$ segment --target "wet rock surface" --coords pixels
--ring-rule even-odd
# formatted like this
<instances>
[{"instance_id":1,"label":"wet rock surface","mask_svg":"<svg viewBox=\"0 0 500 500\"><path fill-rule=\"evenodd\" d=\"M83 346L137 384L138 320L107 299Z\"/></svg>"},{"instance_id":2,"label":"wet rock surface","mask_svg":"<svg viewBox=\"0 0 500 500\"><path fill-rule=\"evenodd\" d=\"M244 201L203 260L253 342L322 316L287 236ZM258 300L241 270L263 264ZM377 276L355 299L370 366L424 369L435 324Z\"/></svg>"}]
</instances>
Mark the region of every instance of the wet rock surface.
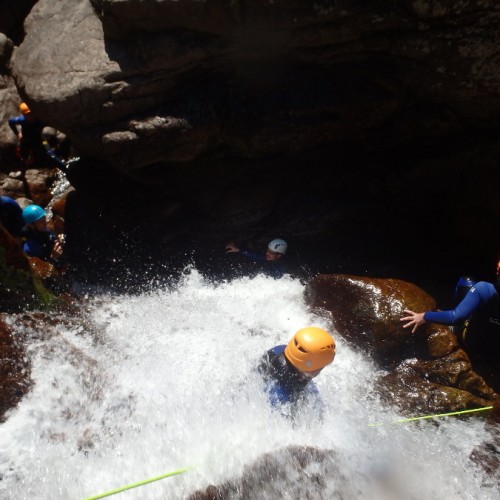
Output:
<instances>
[{"instance_id":1,"label":"wet rock surface","mask_svg":"<svg viewBox=\"0 0 500 500\"><path fill-rule=\"evenodd\" d=\"M5 415L8 410L16 406L24 394L28 391L30 383L29 376L29 366L24 355L24 348L23 343L15 339L11 329L4 322L4 315L0 313L0 423L5 421Z\"/></svg>"},{"instance_id":2,"label":"wet rock surface","mask_svg":"<svg viewBox=\"0 0 500 500\"><path fill-rule=\"evenodd\" d=\"M494 389L475 370L466 352L460 348L456 338L447 327L425 323L415 334L403 329L400 319L404 314L404 309L419 311L435 310L436 306L433 298L415 285L400 280L368 278L345 275L319 275L306 286L306 299L312 307L330 313L335 328L346 340L365 352L370 352L373 358L390 372L380 380L380 396L390 404L399 406L403 411L430 413L458 411L462 409L487 406L498 397Z\"/></svg>"},{"instance_id":3,"label":"wet rock surface","mask_svg":"<svg viewBox=\"0 0 500 500\"><path fill-rule=\"evenodd\" d=\"M214 500L256 498L281 498L285 489L292 498L310 498L327 499L332 493L330 483L326 478L334 477L338 491L343 492L339 498L347 498L349 492L354 493L355 488L342 473L336 459L336 452L307 447L291 446L277 451L263 455L252 464L246 466L242 476L236 480L217 486L213 485L209 486L203 491L198 491L189 496L189 500Z\"/></svg>"},{"instance_id":4,"label":"wet rock surface","mask_svg":"<svg viewBox=\"0 0 500 500\"><path fill-rule=\"evenodd\" d=\"M33 273L28 260L17 241L6 230L0 223L0 312L9 311L16 311L38 307L47 307L54 303L58 300L44 287L40 278Z\"/></svg>"}]
</instances>

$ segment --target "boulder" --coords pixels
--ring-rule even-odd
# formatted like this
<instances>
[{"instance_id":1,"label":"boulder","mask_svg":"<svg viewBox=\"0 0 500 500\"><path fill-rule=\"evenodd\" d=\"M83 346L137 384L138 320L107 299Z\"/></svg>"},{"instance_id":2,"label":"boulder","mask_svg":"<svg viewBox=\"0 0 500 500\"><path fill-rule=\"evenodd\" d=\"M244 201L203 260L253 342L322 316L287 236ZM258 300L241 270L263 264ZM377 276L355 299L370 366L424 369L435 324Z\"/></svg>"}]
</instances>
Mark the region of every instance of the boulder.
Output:
<instances>
[{"instance_id":1,"label":"boulder","mask_svg":"<svg viewBox=\"0 0 500 500\"><path fill-rule=\"evenodd\" d=\"M223 147L242 156L290 155L345 140L377 144L379 138L372 132L388 124L401 132L397 138L445 134L477 124L477 120L495 120L500 108L500 73L496 61L500 8L494 0L456 4L448 1L437 10L432 2L399 2L373 1L369 5L342 0L327 0L314 3L254 0L243 3L208 0L150 1L62 0L56 4L48 0L39 0L26 20L26 37L13 55L12 68L17 85L39 116L71 136L78 154L100 159L124 171L164 161L186 162ZM420 101L433 104L419 106Z\"/></svg>"},{"instance_id":2,"label":"boulder","mask_svg":"<svg viewBox=\"0 0 500 500\"><path fill-rule=\"evenodd\" d=\"M328 483L326 478L334 478L337 492L340 498L355 498L355 485L351 484L348 477L342 472L334 451L302 446L290 446L279 450L262 455L253 463L246 466L240 478L232 480L218 486L210 485L204 490L196 491L187 498L191 500L213 500L261 498L265 491L265 498L281 498L285 489L289 498L326 498L328 490Z\"/></svg>"},{"instance_id":3,"label":"boulder","mask_svg":"<svg viewBox=\"0 0 500 500\"><path fill-rule=\"evenodd\" d=\"M369 353L389 373L381 378L378 388L383 399L407 412L423 412L427 413L452 411L489 405L498 395L473 368L467 353L461 349L454 334L445 326L426 323L414 334L403 328L401 321L405 309L420 311L435 310L436 304L433 298L417 286L400 280L338 275L319 275L310 281L306 288L306 299L311 307L329 313L335 329L352 345Z\"/></svg>"}]
</instances>

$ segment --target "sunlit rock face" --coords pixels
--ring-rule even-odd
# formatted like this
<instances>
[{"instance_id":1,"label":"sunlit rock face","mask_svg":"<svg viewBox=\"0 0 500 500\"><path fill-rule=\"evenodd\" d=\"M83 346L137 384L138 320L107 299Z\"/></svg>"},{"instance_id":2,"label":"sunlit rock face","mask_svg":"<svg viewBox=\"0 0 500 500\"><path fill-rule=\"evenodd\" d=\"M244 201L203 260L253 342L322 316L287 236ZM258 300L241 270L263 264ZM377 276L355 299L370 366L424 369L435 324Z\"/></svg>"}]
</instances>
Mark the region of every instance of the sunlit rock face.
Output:
<instances>
[{"instance_id":1,"label":"sunlit rock face","mask_svg":"<svg viewBox=\"0 0 500 500\"><path fill-rule=\"evenodd\" d=\"M456 337L448 328L441 325L425 324L414 334L403 328L400 319L404 314L404 309L423 311L436 309L434 299L415 285L400 280L368 278L345 275L319 275L310 282L306 289L306 298L312 307L328 311L335 327L348 341L371 354L389 373L381 379L381 397L405 410L426 412L441 411L452 411L471 407L486 406L498 396L473 369L469 357L459 346Z\"/></svg>"},{"instance_id":2,"label":"sunlit rock face","mask_svg":"<svg viewBox=\"0 0 500 500\"><path fill-rule=\"evenodd\" d=\"M437 270L453 248L456 260L500 245L498 232L489 230L499 217L496 188L499 179L497 117L500 106L497 55L500 5L492 0L466 2L394 1L351 2L346 0L221 2L210 0L151 1L39 0L24 23L26 35L8 63L20 94L45 121L66 133L74 145L74 154L127 175L142 198L139 204L149 203L152 210L170 213L173 203L190 212L180 225L199 243L215 236L220 247L226 238L258 239L257 247L274 234L296 239L295 248L309 249L314 237L328 256L337 251L350 254L369 243L392 261L404 252L420 256L425 245L422 238L407 246L405 228L418 224L436 242L433 246ZM84 199L96 204L95 172L88 171ZM108 204L112 217L124 212L118 202ZM16 88L7 101L9 113L15 112ZM12 148L13 138L6 128L4 137ZM468 193L482 193L481 199L472 201ZM441 225L447 223L447 240L443 240ZM138 220L133 206L127 219Z\"/></svg>"},{"instance_id":3,"label":"sunlit rock face","mask_svg":"<svg viewBox=\"0 0 500 500\"><path fill-rule=\"evenodd\" d=\"M13 72L20 90L47 121L70 134L79 153L102 159L125 171L161 161L188 161L224 148L245 156L260 157L272 154L294 155L311 148L345 141L378 143L377 129L397 131L398 141L425 135L440 136L498 116L500 75L496 61L500 11L496 1L439 3L423 1L353 3L346 0L323 0L315 2L253 1L243 3L189 0L173 1L148 1L64 0L60 2L39 1L25 22L27 36L13 57Z\"/></svg>"}]
</instances>

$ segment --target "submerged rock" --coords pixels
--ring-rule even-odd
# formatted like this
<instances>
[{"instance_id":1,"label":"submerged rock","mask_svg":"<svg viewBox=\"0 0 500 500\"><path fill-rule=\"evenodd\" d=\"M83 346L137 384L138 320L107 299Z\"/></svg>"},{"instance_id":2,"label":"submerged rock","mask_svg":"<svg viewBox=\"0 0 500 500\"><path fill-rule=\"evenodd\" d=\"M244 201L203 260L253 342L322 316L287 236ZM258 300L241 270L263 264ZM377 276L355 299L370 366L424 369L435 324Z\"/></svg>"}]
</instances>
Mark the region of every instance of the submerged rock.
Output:
<instances>
[{"instance_id":1,"label":"submerged rock","mask_svg":"<svg viewBox=\"0 0 500 500\"><path fill-rule=\"evenodd\" d=\"M332 477L339 492L345 492L337 498L347 498L352 489L346 476L342 474L335 452L330 450L324 450L303 446L290 446L274 452L264 454L253 463L246 466L241 477L218 486L210 485L203 491L196 491L187 498L191 500L201 500L248 499L259 498L263 499L282 498L284 490L290 498L308 498L321 499L331 498Z\"/></svg>"}]
</instances>

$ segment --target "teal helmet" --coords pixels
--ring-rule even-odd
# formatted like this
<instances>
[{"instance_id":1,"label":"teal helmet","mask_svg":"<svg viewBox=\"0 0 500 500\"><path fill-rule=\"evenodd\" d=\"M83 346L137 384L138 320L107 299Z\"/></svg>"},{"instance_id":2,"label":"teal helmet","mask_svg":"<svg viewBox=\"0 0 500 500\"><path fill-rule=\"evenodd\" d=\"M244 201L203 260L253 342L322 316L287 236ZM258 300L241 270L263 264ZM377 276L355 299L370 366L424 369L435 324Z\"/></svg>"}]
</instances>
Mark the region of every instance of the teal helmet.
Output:
<instances>
[{"instance_id":1,"label":"teal helmet","mask_svg":"<svg viewBox=\"0 0 500 500\"><path fill-rule=\"evenodd\" d=\"M46 211L41 207L37 205L30 205L23 209L22 216L25 224L29 224L37 221L46 216Z\"/></svg>"}]
</instances>

